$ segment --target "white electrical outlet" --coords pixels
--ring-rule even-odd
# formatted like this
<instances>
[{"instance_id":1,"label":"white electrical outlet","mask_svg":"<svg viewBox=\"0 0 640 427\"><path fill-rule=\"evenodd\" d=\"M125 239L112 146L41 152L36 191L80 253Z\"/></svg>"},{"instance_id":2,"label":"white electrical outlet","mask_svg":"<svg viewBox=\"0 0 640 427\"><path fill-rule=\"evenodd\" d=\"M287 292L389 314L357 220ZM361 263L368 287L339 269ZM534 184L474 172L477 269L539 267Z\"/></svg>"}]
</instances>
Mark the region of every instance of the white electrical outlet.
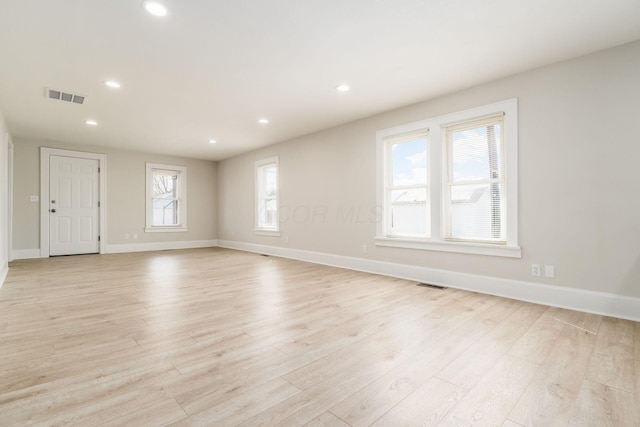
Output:
<instances>
[{"instance_id":1,"label":"white electrical outlet","mask_svg":"<svg viewBox=\"0 0 640 427\"><path fill-rule=\"evenodd\" d=\"M546 265L545 268L545 277L550 278L554 278L555 274L555 267L552 265Z\"/></svg>"},{"instance_id":2,"label":"white electrical outlet","mask_svg":"<svg viewBox=\"0 0 640 427\"><path fill-rule=\"evenodd\" d=\"M285 238L285 243L289 243L289 238L287 235Z\"/></svg>"},{"instance_id":3,"label":"white electrical outlet","mask_svg":"<svg viewBox=\"0 0 640 427\"><path fill-rule=\"evenodd\" d=\"M362 252L363 254L367 254L367 245L362 245Z\"/></svg>"},{"instance_id":4,"label":"white electrical outlet","mask_svg":"<svg viewBox=\"0 0 640 427\"><path fill-rule=\"evenodd\" d=\"M532 264L531 269L531 275L535 277L540 277L541 275L541 268L539 264Z\"/></svg>"},{"instance_id":5,"label":"white electrical outlet","mask_svg":"<svg viewBox=\"0 0 640 427\"><path fill-rule=\"evenodd\" d=\"M133 239L138 239L138 234L136 233L133 234Z\"/></svg>"},{"instance_id":6,"label":"white electrical outlet","mask_svg":"<svg viewBox=\"0 0 640 427\"><path fill-rule=\"evenodd\" d=\"M130 235L129 233L125 233L125 240L126 240L130 239Z\"/></svg>"},{"instance_id":7,"label":"white electrical outlet","mask_svg":"<svg viewBox=\"0 0 640 427\"><path fill-rule=\"evenodd\" d=\"M30 195L30 202L38 202L39 200L39 196L37 195Z\"/></svg>"}]
</instances>

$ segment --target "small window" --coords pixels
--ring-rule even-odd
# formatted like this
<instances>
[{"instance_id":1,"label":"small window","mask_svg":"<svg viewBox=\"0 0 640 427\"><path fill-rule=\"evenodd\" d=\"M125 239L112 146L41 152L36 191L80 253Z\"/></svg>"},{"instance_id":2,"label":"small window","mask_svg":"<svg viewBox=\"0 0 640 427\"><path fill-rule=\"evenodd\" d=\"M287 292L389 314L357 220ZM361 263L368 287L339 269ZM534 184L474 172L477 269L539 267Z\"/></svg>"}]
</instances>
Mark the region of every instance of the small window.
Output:
<instances>
[{"instance_id":1,"label":"small window","mask_svg":"<svg viewBox=\"0 0 640 427\"><path fill-rule=\"evenodd\" d=\"M146 163L146 180L147 184L146 199L146 232L160 232L187 231L187 201L186 197L187 173L186 167L151 163Z\"/></svg>"},{"instance_id":2,"label":"small window","mask_svg":"<svg viewBox=\"0 0 640 427\"><path fill-rule=\"evenodd\" d=\"M256 234L279 235L279 189L278 166L278 157L257 161L255 165L256 183L256 221L255 230Z\"/></svg>"}]
</instances>

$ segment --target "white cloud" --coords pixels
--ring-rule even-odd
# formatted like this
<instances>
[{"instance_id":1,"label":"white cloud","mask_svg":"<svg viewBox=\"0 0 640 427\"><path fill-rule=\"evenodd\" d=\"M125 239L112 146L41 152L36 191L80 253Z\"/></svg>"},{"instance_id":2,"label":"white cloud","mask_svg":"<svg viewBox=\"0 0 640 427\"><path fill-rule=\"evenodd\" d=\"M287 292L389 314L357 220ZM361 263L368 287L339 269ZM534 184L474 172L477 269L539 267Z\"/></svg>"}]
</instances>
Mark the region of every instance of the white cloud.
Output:
<instances>
[{"instance_id":1,"label":"white cloud","mask_svg":"<svg viewBox=\"0 0 640 427\"><path fill-rule=\"evenodd\" d=\"M426 167L426 150L421 152L407 157L407 158L411 163L411 164L415 166L418 165L424 167Z\"/></svg>"},{"instance_id":2,"label":"white cloud","mask_svg":"<svg viewBox=\"0 0 640 427\"><path fill-rule=\"evenodd\" d=\"M394 181L394 185L408 185L421 184L427 182L427 170L425 166L418 168L411 168L411 174L399 174L395 177Z\"/></svg>"}]
</instances>

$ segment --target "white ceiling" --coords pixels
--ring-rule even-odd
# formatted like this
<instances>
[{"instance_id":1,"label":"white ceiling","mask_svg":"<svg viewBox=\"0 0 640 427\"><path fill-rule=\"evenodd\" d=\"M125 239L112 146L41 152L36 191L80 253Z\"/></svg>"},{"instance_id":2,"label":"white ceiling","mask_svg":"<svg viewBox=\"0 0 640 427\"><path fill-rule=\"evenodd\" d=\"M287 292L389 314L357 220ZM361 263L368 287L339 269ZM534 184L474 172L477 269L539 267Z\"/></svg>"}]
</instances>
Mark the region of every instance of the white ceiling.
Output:
<instances>
[{"instance_id":1,"label":"white ceiling","mask_svg":"<svg viewBox=\"0 0 640 427\"><path fill-rule=\"evenodd\" d=\"M216 160L365 117L525 70L640 39L640 0L627 0L165 0L171 15L160 19L146 13L138 0L0 0L0 106L13 136L114 147ZM86 95L84 106L44 98L44 86ZM119 80L123 87L117 91L103 86L106 79ZM347 82L353 90L338 94L335 86ZM100 124L95 128L83 124L90 117ZM259 117L268 117L269 125L257 124ZM218 141L216 145L207 144L210 137Z\"/></svg>"}]
</instances>

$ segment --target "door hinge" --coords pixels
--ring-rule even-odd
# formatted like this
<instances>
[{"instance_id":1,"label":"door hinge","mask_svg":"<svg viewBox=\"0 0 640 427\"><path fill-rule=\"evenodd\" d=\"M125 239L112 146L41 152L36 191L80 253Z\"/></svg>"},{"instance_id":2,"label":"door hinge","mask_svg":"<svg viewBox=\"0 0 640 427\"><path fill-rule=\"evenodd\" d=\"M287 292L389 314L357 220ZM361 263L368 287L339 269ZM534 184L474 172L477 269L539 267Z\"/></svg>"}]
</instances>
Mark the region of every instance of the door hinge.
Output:
<instances>
[{"instance_id":1,"label":"door hinge","mask_svg":"<svg viewBox=\"0 0 640 427\"><path fill-rule=\"evenodd\" d=\"M101 205L99 200L98 203L98 207L102 206Z\"/></svg>"},{"instance_id":2,"label":"door hinge","mask_svg":"<svg viewBox=\"0 0 640 427\"><path fill-rule=\"evenodd\" d=\"M98 235L98 241L102 240L101 239L100 235L99 237Z\"/></svg>"},{"instance_id":3,"label":"door hinge","mask_svg":"<svg viewBox=\"0 0 640 427\"><path fill-rule=\"evenodd\" d=\"M102 168L98 167L98 173L100 173L101 169Z\"/></svg>"}]
</instances>

